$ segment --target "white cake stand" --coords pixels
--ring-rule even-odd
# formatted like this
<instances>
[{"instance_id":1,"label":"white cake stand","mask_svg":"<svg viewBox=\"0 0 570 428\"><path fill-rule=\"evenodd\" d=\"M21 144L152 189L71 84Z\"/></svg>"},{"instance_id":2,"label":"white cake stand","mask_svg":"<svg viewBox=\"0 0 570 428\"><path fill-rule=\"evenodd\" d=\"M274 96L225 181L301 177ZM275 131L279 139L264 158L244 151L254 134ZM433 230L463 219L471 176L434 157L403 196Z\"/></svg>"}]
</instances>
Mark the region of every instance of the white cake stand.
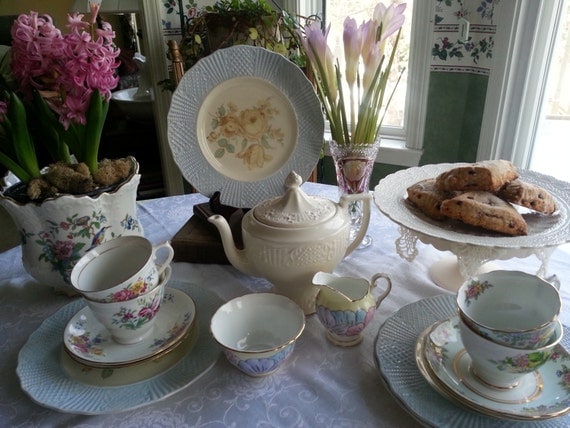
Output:
<instances>
[{"instance_id":1,"label":"white cake stand","mask_svg":"<svg viewBox=\"0 0 570 428\"><path fill-rule=\"evenodd\" d=\"M479 273L495 269L492 261L536 256L542 264L536 273L540 277L546 277L548 260L556 247L570 241L570 183L561 181L549 176L530 171L519 171L520 177L525 181L539 185L549 191L555 197L558 209L552 216L541 215L527 210L522 212L528 226L528 235L514 237L488 233L452 220L438 221L430 219L406 201L406 189L417 182L435 176L460 164L438 164L410 168L396 172L381 180L374 190L374 200L381 212L400 225L399 229L400 235L395 242L398 255L411 262L419 254L416 244L418 240L441 251L450 251L454 255L441 259L429 268L431 279L442 288L455 292L464 280Z\"/></svg>"}]
</instances>

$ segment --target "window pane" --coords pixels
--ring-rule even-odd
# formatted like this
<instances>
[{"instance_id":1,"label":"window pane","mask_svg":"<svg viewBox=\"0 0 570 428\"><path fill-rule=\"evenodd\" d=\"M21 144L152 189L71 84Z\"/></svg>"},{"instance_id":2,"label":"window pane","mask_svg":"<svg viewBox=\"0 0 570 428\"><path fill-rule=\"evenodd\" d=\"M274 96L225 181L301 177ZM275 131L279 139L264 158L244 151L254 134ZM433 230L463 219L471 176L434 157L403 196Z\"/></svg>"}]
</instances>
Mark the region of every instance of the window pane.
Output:
<instances>
[{"instance_id":1,"label":"window pane","mask_svg":"<svg viewBox=\"0 0 570 428\"><path fill-rule=\"evenodd\" d=\"M384 119L383 126L403 128L404 124L404 114L406 97L407 79L408 56L410 43L413 0L394 0L390 1L384 0L384 4L388 6L391 3L397 4L405 2L407 6L405 13L406 18L399 42L395 62L392 69L386 94L390 94L396 83L400 74L404 70L396 91L390 103L388 111ZM341 69L344 76L344 60L342 36L344 19L348 16L354 18L358 25L372 17L375 6L379 0L326 0L325 18L327 26L330 22L329 44L334 53L338 55ZM391 51L391 47L387 45L386 54L388 58ZM389 96L387 95L384 102L388 101ZM346 94L349 88L344 88Z\"/></svg>"},{"instance_id":2,"label":"window pane","mask_svg":"<svg viewBox=\"0 0 570 428\"><path fill-rule=\"evenodd\" d=\"M570 155L570 141L567 137L570 133L570 80L568 76L570 72L570 0L566 0L560 22L549 72L548 73L546 91L539 123L533 146L530 168L566 181L570 181L570 170L568 166L568 159Z\"/></svg>"}]
</instances>

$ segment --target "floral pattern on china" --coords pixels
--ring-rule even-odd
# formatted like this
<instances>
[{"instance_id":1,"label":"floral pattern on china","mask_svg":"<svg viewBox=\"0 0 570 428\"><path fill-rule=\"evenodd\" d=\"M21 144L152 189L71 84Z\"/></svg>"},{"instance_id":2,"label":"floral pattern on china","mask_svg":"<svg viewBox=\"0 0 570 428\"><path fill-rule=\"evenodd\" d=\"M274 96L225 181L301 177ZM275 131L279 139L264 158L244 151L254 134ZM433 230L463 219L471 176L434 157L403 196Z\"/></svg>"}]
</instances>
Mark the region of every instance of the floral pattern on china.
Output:
<instances>
[{"instance_id":1,"label":"floral pattern on china","mask_svg":"<svg viewBox=\"0 0 570 428\"><path fill-rule=\"evenodd\" d=\"M177 289L167 288L162 299L162 310L155 313L157 319L155 329L152 335L136 344L126 347L116 342L112 339L108 330L95 319L89 308L85 307L70 320L64 331L64 344L68 352L75 358L86 361L93 365L111 366L140 361L169 349L185 337L187 332L195 324L196 316L195 302L187 294Z\"/></svg>"},{"instance_id":2,"label":"floral pattern on china","mask_svg":"<svg viewBox=\"0 0 570 428\"><path fill-rule=\"evenodd\" d=\"M106 236L110 239L121 235L121 230L115 231L109 226L107 217L100 210L89 216L81 216L76 212L58 223L48 220L49 228L34 233L23 230L20 234L24 245L29 241L34 243L41 248L37 260L50 264L53 272L58 272L64 281L69 282L72 268L83 255L104 241ZM120 224L124 231L142 231L137 220L127 212ZM63 230L67 232L65 241L61 239Z\"/></svg>"},{"instance_id":3,"label":"floral pattern on china","mask_svg":"<svg viewBox=\"0 0 570 428\"><path fill-rule=\"evenodd\" d=\"M158 312L160 305L160 293L150 303L139 310L135 311L122 307L119 311L113 315L112 323L119 326L121 328L132 330L136 330L154 318Z\"/></svg>"},{"instance_id":4,"label":"floral pattern on china","mask_svg":"<svg viewBox=\"0 0 570 428\"><path fill-rule=\"evenodd\" d=\"M294 344L291 344L282 349L281 351L271 357L261 358L252 358L243 360L238 358L231 352L224 350L224 353L232 364L251 376L266 375L270 374L279 368L279 363L290 356L294 348Z\"/></svg>"},{"instance_id":5,"label":"floral pattern on china","mask_svg":"<svg viewBox=\"0 0 570 428\"><path fill-rule=\"evenodd\" d=\"M265 162L269 162L274 158L266 151L275 150L274 143L283 147L285 135L282 128L274 126L273 122L279 111L272 103L271 97L257 100L254 106L241 109L233 102L220 105L212 115L211 130L207 137L208 142L216 146L214 153L215 158L221 158L226 155L233 155L242 160L248 169L263 168Z\"/></svg>"},{"instance_id":6,"label":"floral pattern on china","mask_svg":"<svg viewBox=\"0 0 570 428\"><path fill-rule=\"evenodd\" d=\"M452 343L459 343L460 339L459 328L457 318L452 318L442 323L430 333L429 338L432 345L427 347L425 352L433 361L437 361L444 365L451 357L450 347ZM527 372L529 368L541 365L544 359L543 352L535 352L524 358L509 358L499 361L493 361L499 370L505 370L513 372ZM556 371L556 375L559 380L558 384L565 390L570 392L570 367L564 364L560 364L561 368ZM569 360L569 354L555 351L548 357L547 361L559 362Z\"/></svg>"},{"instance_id":7,"label":"floral pattern on china","mask_svg":"<svg viewBox=\"0 0 570 428\"><path fill-rule=\"evenodd\" d=\"M479 281L474 279L469 283L466 295L465 302L468 307L472 299L477 300L478 297L484 293L486 289L494 286L487 281Z\"/></svg>"}]
</instances>

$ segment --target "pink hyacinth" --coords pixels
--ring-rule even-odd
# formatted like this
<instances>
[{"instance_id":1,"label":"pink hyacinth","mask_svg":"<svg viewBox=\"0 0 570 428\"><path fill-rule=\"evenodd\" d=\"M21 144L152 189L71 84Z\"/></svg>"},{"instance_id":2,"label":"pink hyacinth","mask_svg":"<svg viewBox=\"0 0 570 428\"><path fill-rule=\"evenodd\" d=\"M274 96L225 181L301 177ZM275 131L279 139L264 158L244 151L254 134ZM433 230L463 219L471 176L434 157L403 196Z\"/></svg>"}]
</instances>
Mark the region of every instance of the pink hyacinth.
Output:
<instances>
[{"instance_id":1,"label":"pink hyacinth","mask_svg":"<svg viewBox=\"0 0 570 428\"><path fill-rule=\"evenodd\" d=\"M20 83L23 94L30 96L33 89L57 95L46 100L52 109L58 113L60 121L67 130L71 123L86 124L85 115L91 96L95 91L99 91L106 101L110 99L112 89L116 87L118 80L116 70L119 65L117 58L120 52L112 43L115 34L109 24L104 23L103 28L96 30L94 38L88 31L92 26L83 19L84 15L76 13L68 16L69 33L63 35L53 24L50 16L40 16L34 11L29 15L21 15L12 27L13 49L12 71L15 77Z\"/></svg>"},{"instance_id":2,"label":"pink hyacinth","mask_svg":"<svg viewBox=\"0 0 570 428\"><path fill-rule=\"evenodd\" d=\"M12 71L15 78L19 81L22 92L29 97L33 89L55 90L55 74L54 63L64 55L64 42L62 34L54 25L51 16L39 16L37 12L31 12L30 15L20 15L15 22L11 31L12 41Z\"/></svg>"}]
</instances>

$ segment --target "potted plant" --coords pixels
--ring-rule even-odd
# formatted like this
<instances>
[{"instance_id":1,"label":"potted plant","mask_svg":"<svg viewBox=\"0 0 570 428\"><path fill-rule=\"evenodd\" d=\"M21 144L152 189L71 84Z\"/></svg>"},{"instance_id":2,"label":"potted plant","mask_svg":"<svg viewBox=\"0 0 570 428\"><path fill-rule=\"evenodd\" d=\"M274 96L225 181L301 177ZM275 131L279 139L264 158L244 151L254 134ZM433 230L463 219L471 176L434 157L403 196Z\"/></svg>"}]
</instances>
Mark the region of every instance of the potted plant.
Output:
<instances>
[{"instance_id":1,"label":"potted plant","mask_svg":"<svg viewBox=\"0 0 570 428\"><path fill-rule=\"evenodd\" d=\"M181 56L184 70L188 70L201 59L220 49L237 45L249 45L262 47L285 56L304 70L306 65L305 57L295 31L299 26L295 18L283 10L275 10L264 0L218 0L213 5L203 7L186 25L181 42L177 48ZM164 88L173 91L177 85L170 78L159 82Z\"/></svg>"},{"instance_id":2,"label":"potted plant","mask_svg":"<svg viewBox=\"0 0 570 428\"><path fill-rule=\"evenodd\" d=\"M92 2L90 21L83 21L83 15L75 13L68 18L69 33L64 34L54 26L51 17L32 12L18 16L12 27L11 79L0 80L0 162L21 181L1 191L0 202L12 216L21 234L23 263L27 271L38 280L65 291L70 291L69 275L74 264L85 252L104 241L122 234L142 234L136 218L136 191L140 178L135 158L99 160L99 144L112 90L117 85L118 49L113 45L114 32L109 24L102 22L96 27L99 4ZM43 152L52 157L45 168L39 164Z\"/></svg>"}]
</instances>

